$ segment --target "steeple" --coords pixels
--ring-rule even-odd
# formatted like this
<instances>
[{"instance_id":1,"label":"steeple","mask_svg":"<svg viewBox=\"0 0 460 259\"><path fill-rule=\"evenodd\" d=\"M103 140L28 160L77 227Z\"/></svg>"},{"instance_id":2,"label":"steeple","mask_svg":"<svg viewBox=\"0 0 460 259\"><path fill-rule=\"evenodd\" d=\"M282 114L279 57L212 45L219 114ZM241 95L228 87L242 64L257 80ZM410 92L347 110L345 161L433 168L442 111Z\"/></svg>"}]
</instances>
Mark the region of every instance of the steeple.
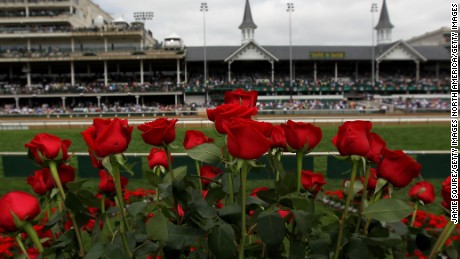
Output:
<instances>
[{"instance_id":1,"label":"steeple","mask_svg":"<svg viewBox=\"0 0 460 259\"><path fill-rule=\"evenodd\" d=\"M377 31L377 44L380 44L391 43L391 39L392 29L394 27L390 21L390 20L385 0L383 0L379 21L375 28Z\"/></svg>"},{"instance_id":2,"label":"steeple","mask_svg":"<svg viewBox=\"0 0 460 259\"><path fill-rule=\"evenodd\" d=\"M242 44L244 44L252 40L254 40L254 34L255 30L257 27L252 18L251 8L250 7L249 0L246 0L246 2L244 14L242 23L239 27L242 33Z\"/></svg>"}]
</instances>

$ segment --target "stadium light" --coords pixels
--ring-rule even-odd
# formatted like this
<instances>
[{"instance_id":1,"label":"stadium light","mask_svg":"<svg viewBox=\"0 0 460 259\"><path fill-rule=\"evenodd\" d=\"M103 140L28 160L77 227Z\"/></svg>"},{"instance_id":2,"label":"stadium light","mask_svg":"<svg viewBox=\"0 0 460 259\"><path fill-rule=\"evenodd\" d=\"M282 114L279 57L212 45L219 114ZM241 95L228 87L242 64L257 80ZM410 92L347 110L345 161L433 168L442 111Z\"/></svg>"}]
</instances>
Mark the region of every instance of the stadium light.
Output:
<instances>
[{"instance_id":1,"label":"stadium light","mask_svg":"<svg viewBox=\"0 0 460 259\"><path fill-rule=\"evenodd\" d=\"M142 21L143 25L143 41L142 50L146 49L145 48L146 40L146 36L145 21L150 20L152 20L154 16L154 12L134 12L134 17L135 21Z\"/></svg>"},{"instance_id":2,"label":"stadium light","mask_svg":"<svg viewBox=\"0 0 460 259\"><path fill-rule=\"evenodd\" d=\"M291 15L293 11L294 13L294 5L291 1L290 3L287 3L287 11L289 15L289 58L290 76L289 80L290 92L290 99L292 103L293 95L293 71L292 58L293 60L292 53L292 30Z\"/></svg>"},{"instance_id":3,"label":"stadium light","mask_svg":"<svg viewBox=\"0 0 460 259\"><path fill-rule=\"evenodd\" d=\"M204 70L203 81L203 85L205 89L205 105L207 105L208 99L208 95L207 76L207 59L206 40L206 20L205 15L206 17L206 12L208 12L208 6L206 2L202 2L200 8L200 10L203 14L203 29L204 49Z\"/></svg>"},{"instance_id":4,"label":"stadium light","mask_svg":"<svg viewBox=\"0 0 460 259\"><path fill-rule=\"evenodd\" d=\"M371 65L372 73L371 71L372 77L372 86L375 86L375 55L374 30L374 12L375 14L378 10L377 4L376 3L372 3L371 7L372 19L372 24L371 28L372 36L372 67Z\"/></svg>"}]
</instances>

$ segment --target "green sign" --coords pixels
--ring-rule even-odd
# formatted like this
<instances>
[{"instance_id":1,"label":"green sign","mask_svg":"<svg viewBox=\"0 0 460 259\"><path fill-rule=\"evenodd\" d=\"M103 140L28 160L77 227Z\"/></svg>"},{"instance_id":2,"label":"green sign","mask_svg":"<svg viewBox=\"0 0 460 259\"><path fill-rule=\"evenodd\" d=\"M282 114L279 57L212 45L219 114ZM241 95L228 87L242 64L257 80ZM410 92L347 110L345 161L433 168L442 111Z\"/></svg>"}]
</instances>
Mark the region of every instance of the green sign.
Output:
<instances>
[{"instance_id":1,"label":"green sign","mask_svg":"<svg viewBox=\"0 0 460 259\"><path fill-rule=\"evenodd\" d=\"M313 59L344 59L345 57L345 52L310 52L310 58Z\"/></svg>"}]
</instances>

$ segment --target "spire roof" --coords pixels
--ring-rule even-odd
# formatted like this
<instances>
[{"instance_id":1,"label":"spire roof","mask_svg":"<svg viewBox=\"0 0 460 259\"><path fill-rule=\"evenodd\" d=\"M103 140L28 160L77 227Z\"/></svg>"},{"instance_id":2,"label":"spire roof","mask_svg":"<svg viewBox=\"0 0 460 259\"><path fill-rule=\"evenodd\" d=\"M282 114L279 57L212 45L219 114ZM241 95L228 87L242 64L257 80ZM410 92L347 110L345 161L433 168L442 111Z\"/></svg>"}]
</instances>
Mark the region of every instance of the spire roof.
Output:
<instances>
[{"instance_id":1,"label":"spire roof","mask_svg":"<svg viewBox=\"0 0 460 259\"><path fill-rule=\"evenodd\" d=\"M242 23L239 27L240 29L245 28L251 28L256 29L257 27L252 18L251 8L250 7L249 0L246 0L245 10Z\"/></svg>"},{"instance_id":2,"label":"spire roof","mask_svg":"<svg viewBox=\"0 0 460 259\"><path fill-rule=\"evenodd\" d=\"M394 27L391 23L386 5L386 1L384 0L383 1L383 3L380 15L379 21L375 28L375 29L379 30L380 29L390 29Z\"/></svg>"}]
</instances>

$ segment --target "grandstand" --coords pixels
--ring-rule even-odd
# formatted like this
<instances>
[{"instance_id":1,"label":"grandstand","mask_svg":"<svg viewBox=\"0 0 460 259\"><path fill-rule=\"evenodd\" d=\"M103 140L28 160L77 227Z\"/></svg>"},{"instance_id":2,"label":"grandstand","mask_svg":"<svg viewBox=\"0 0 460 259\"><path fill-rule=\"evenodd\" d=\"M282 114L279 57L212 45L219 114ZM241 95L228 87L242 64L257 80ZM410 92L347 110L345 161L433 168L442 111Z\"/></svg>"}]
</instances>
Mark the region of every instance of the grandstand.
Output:
<instances>
[{"instance_id":1,"label":"grandstand","mask_svg":"<svg viewBox=\"0 0 460 259\"><path fill-rule=\"evenodd\" d=\"M379 22L376 27L377 46L292 46L294 83L289 83L289 46L266 46L258 43L254 37L257 26L253 20L249 0L245 2L243 21L239 28L242 33L241 46L206 46L209 77L203 78L204 46L185 47L181 37L174 34L166 38L164 47L140 22L129 23L120 18L115 19L90 0L0 0L0 112L5 115L12 114L135 112L170 110L190 110L219 104L226 90L240 88L256 90L261 97L260 110L371 110L390 112L446 111L450 108L448 103L450 60L448 41L449 31L445 28L406 40L391 41L392 26L385 0L383 0ZM372 60L376 63L376 81L371 80ZM211 98L205 103L207 93Z\"/></svg>"}]
</instances>

